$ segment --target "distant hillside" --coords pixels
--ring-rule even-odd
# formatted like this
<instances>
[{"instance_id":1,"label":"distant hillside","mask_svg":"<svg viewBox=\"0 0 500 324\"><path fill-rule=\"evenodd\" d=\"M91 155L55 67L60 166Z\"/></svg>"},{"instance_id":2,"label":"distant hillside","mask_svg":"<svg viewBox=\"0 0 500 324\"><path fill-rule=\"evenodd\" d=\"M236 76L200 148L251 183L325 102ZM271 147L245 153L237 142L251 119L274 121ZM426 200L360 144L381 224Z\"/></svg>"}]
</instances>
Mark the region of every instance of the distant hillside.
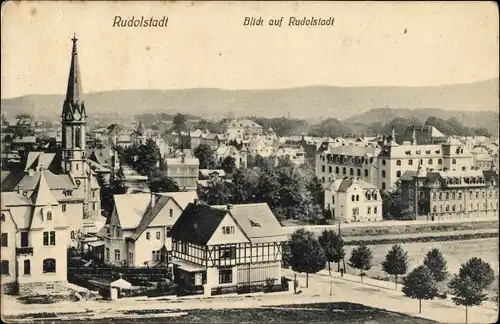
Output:
<instances>
[{"instance_id":1,"label":"distant hillside","mask_svg":"<svg viewBox=\"0 0 500 324\"><path fill-rule=\"evenodd\" d=\"M451 118L456 118L462 124L468 127L472 127L476 128L483 127L487 129L491 134L498 136L499 130L499 110L493 111L464 111L454 110L432 109L411 109L380 108L370 110L361 114L354 115L342 121L348 124L355 129L361 129L369 125L376 123L384 124L396 117L409 119L413 118L423 123L428 119L426 118L433 116L442 119L447 120Z\"/></svg>"},{"instance_id":2,"label":"distant hillside","mask_svg":"<svg viewBox=\"0 0 500 324\"><path fill-rule=\"evenodd\" d=\"M499 112L499 89L498 78L469 84L462 84L433 87L351 87L313 86L285 89L255 90L228 90L207 88L175 90L122 90L88 93L84 98L89 114L104 113L117 113L123 116L136 114L140 111L146 113L161 112L170 113L181 112L202 117L218 117L250 115L261 117L271 117L290 116L294 118L310 118L321 119L329 117L341 120L379 107L399 107L407 109L434 107L448 111L457 110L464 112L481 110ZM63 95L28 95L20 97L1 100L2 110L11 116L21 112L42 116L59 117L63 100Z\"/></svg>"}]
</instances>

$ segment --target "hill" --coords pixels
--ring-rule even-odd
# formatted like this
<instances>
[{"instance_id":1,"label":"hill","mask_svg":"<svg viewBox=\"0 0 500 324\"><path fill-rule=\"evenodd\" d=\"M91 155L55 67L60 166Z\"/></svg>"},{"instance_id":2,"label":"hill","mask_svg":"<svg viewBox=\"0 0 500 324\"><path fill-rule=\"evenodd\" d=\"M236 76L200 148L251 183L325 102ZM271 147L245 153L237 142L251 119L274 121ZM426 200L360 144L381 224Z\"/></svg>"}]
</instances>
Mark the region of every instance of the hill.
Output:
<instances>
[{"instance_id":1,"label":"hill","mask_svg":"<svg viewBox=\"0 0 500 324\"><path fill-rule=\"evenodd\" d=\"M253 90L228 90L207 88L172 90L119 90L87 93L84 98L89 114L104 113L117 113L122 116L133 115L139 112L147 113L162 112L171 114L178 112L205 117L224 117L230 115L241 116L250 114L259 117L271 117L290 116L294 118L312 118L321 119L330 117L342 120L375 108L386 107L399 107L405 109L413 109L435 107L447 111L458 110L462 112L481 111L499 111L499 93L498 78L467 84L460 84L432 87L353 87L313 86L285 89ZM10 116L19 113L28 113L38 116L57 117L60 113L64 97L60 95L28 95L20 97L1 99L2 110Z\"/></svg>"}]
</instances>

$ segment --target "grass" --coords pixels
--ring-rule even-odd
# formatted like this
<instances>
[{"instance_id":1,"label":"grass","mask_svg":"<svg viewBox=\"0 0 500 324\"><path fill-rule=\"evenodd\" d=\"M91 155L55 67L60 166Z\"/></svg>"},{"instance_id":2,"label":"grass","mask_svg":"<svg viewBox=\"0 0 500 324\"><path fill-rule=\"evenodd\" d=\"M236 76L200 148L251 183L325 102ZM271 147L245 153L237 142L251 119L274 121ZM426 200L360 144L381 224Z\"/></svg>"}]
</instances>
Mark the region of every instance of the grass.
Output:
<instances>
[{"instance_id":1,"label":"grass","mask_svg":"<svg viewBox=\"0 0 500 324\"><path fill-rule=\"evenodd\" d=\"M403 324L407 323L424 324L436 323L436 322L403 314L391 312L358 304L348 303L316 303L312 304L300 304L241 309L201 309L189 310L187 315L178 318L174 317L148 318L146 313L144 318L134 318L133 321L137 323L249 323L313 323L326 322L331 323L335 322L340 323L360 324L368 323L372 324L383 323L399 323ZM114 319L92 319L92 323L102 324L106 323L111 324L124 322L126 318L118 318ZM57 323L79 323L88 322L88 320L78 320L64 321L64 320ZM43 320L36 322L43 323L51 323ZM152 310L151 314L156 313Z\"/></svg>"}]
</instances>

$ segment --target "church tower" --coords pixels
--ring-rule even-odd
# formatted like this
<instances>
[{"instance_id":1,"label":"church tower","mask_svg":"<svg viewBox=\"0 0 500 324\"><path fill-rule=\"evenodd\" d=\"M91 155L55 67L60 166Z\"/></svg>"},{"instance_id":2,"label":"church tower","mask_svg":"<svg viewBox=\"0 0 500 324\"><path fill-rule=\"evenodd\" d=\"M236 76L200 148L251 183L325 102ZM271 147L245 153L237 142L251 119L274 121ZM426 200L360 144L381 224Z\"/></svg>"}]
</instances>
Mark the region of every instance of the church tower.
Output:
<instances>
[{"instance_id":1,"label":"church tower","mask_svg":"<svg viewBox=\"0 0 500 324\"><path fill-rule=\"evenodd\" d=\"M77 47L77 40L76 35L72 38L72 49L70 69L65 101L64 100L61 118L62 128L62 168L64 173L72 173L75 178L85 177L86 154L85 149L85 145L86 113L84 103L81 99L82 91L78 58Z\"/></svg>"}]
</instances>

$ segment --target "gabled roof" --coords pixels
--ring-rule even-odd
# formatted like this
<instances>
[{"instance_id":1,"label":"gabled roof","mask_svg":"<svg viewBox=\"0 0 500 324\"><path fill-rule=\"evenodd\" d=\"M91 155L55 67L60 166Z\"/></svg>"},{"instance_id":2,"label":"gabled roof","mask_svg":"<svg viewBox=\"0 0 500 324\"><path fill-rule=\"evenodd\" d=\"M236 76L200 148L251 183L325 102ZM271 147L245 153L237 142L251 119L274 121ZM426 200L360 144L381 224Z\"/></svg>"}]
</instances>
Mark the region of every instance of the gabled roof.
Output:
<instances>
[{"instance_id":1,"label":"gabled roof","mask_svg":"<svg viewBox=\"0 0 500 324\"><path fill-rule=\"evenodd\" d=\"M215 208L202 204L189 203L177 220L170 232L173 238L179 241L191 243L202 246L207 244L224 218L229 212L226 210Z\"/></svg>"},{"instance_id":2,"label":"gabled roof","mask_svg":"<svg viewBox=\"0 0 500 324\"><path fill-rule=\"evenodd\" d=\"M337 191L340 192L346 192L348 188L352 185L353 181L352 179L342 179L342 181L339 186Z\"/></svg>"},{"instance_id":3,"label":"gabled roof","mask_svg":"<svg viewBox=\"0 0 500 324\"><path fill-rule=\"evenodd\" d=\"M249 238L251 243L262 243L282 241L287 240L287 234L282 227L275 216L272 212L267 203L257 203L253 204L240 204L232 205L229 212L243 231L245 235ZM211 206L214 208L218 208L227 210L227 206Z\"/></svg>"},{"instance_id":4,"label":"gabled roof","mask_svg":"<svg viewBox=\"0 0 500 324\"><path fill-rule=\"evenodd\" d=\"M181 209L185 209L189 203L193 203L197 198L198 200L198 196L196 191L188 191L184 192L168 192L156 193L157 195L170 197L179 205Z\"/></svg>"},{"instance_id":5,"label":"gabled roof","mask_svg":"<svg viewBox=\"0 0 500 324\"><path fill-rule=\"evenodd\" d=\"M34 190L38 182L41 173L43 173L48 185L51 190L62 189L75 189L77 186L73 182L70 176L65 174L56 175L50 171L46 170L41 172L39 171L32 172L31 174L26 172L8 172L2 171L1 174L1 183L2 191L11 191L16 190L18 186L21 186L23 190L29 191Z\"/></svg>"},{"instance_id":6,"label":"gabled roof","mask_svg":"<svg viewBox=\"0 0 500 324\"><path fill-rule=\"evenodd\" d=\"M154 208L151 208L151 203L148 204L145 212L141 219L139 224L135 230L134 234L129 238L132 240L137 240L140 236L148 227L153 220L164 207L171 198L167 196L158 196L154 195L155 203Z\"/></svg>"},{"instance_id":7,"label":"gabled roof","mask_svg":"<svg viewBox=\"0 0 500 324\"><path fill-rule=\"evenodd\" d=\"M57 205L58 203L56 199L53 196L45 179L43 172L40 172L38 182L36 187L30 198L34 206L38 206Z\"/></svg>"},{"instance_id":8,"label":"gabled roof","mask_svg":"<svg viewBox=\"0 0 500 324\"><path fill-rule=\"evenodd\" d=\"M43 167L43 170L47 170L51 164L54 159L56 153L52 153L36 152L33 151L28 153L24 167L25 171L30 169L33 170L37 170L39 167Z\"/></svg>"},{"instance_id":9,"label":"gabled roof","mask_svg":"<svg viewBox=\"0 0 500 324\"><path fill-rule=\"evenodd\" d=\"M114 195L113 198L115 203L116 213L119 218L122 229L133 229L137 228L147 208L150 201L150 194L145 193L143 194L128 194Z\"/></svg>"}]
</instances>

